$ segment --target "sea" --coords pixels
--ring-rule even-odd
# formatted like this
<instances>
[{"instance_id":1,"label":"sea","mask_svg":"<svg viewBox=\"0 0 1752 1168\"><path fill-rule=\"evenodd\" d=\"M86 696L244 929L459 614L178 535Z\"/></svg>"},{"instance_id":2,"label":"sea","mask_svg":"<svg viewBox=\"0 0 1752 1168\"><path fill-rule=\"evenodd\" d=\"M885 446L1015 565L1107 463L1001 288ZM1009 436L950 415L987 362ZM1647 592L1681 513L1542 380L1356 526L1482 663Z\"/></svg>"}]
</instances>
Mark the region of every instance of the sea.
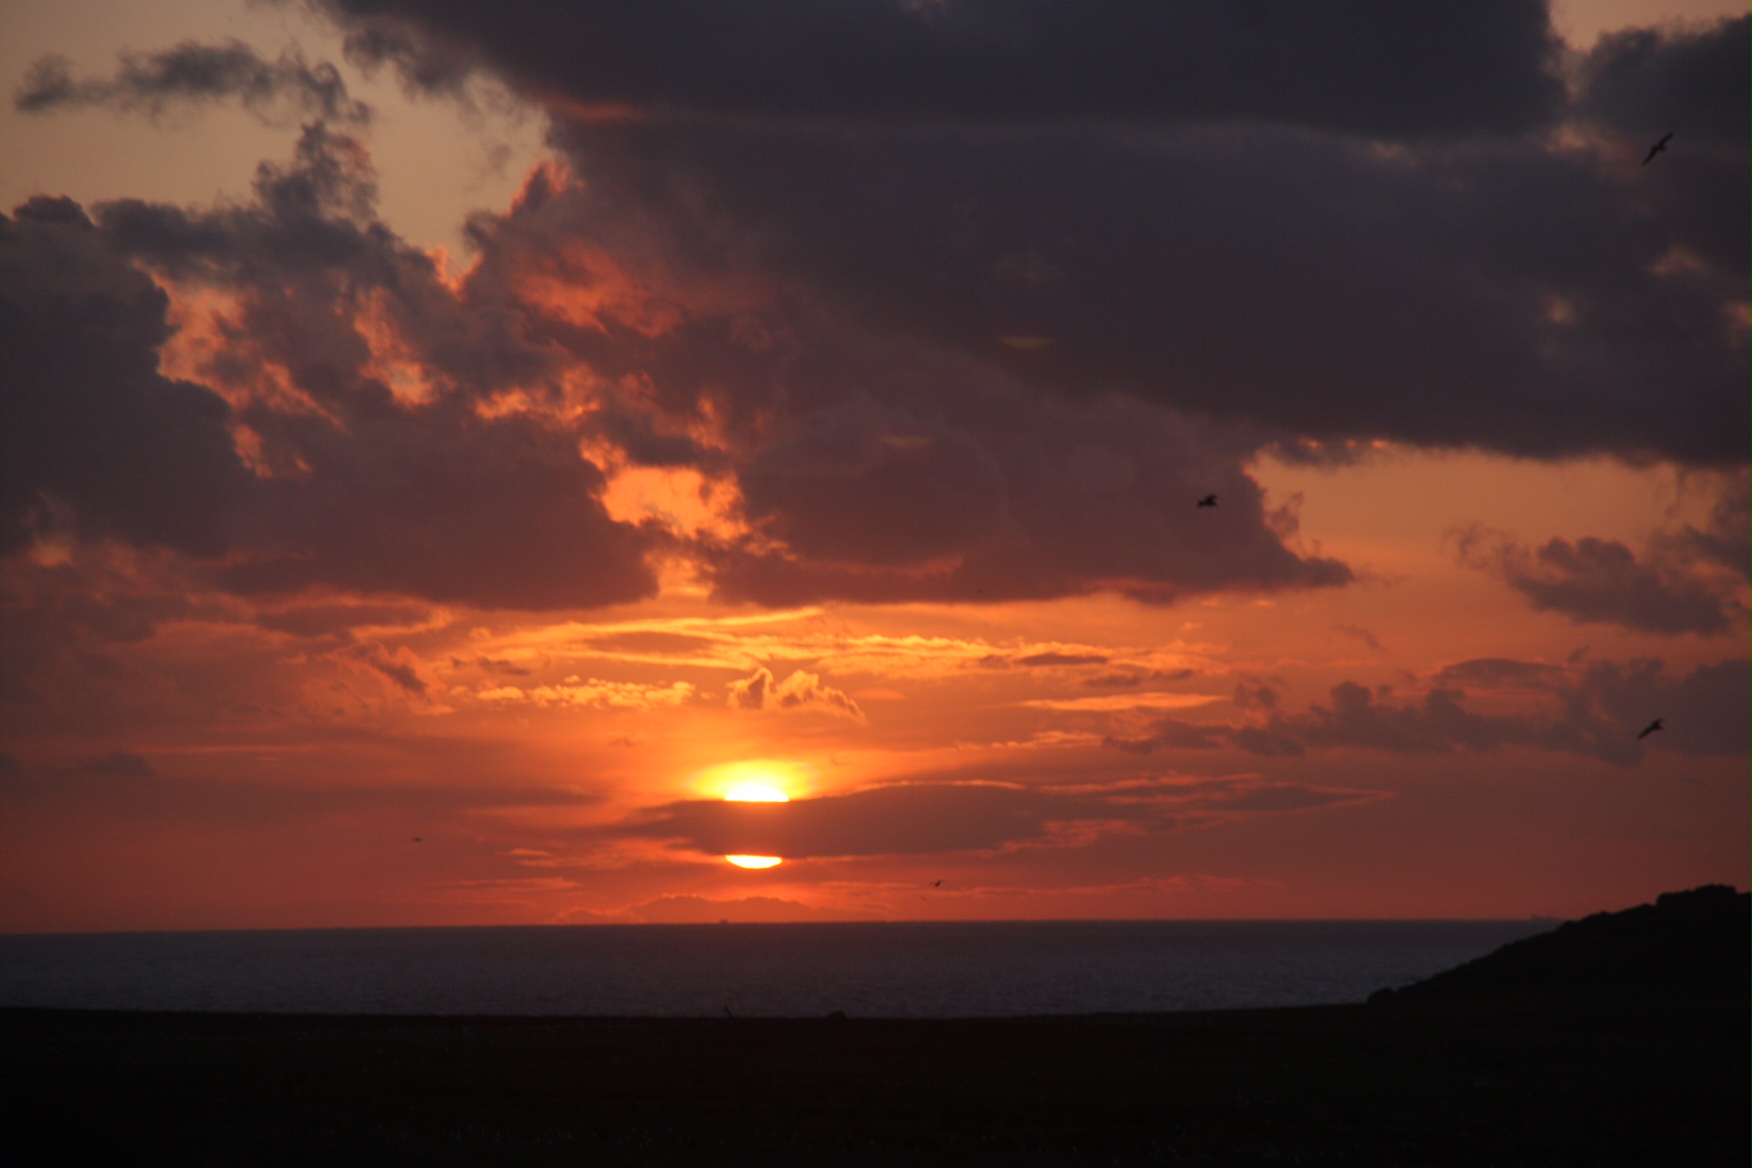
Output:
<instances>
[{"instance_id":1,"label":"sea","mask_svg":"<svg viewBox=\"0 0 1752 1168\"><path fill-rule=\"evenodd\" d=\"M1377 989L1408 984L1554 926L1553 921L979 922L477 927L19 935L0 936L0 1006L141 1010L420 1015L809 1017L932 1018L1187 1011L1357 1003Z\"/></svg>"}]
</instances>

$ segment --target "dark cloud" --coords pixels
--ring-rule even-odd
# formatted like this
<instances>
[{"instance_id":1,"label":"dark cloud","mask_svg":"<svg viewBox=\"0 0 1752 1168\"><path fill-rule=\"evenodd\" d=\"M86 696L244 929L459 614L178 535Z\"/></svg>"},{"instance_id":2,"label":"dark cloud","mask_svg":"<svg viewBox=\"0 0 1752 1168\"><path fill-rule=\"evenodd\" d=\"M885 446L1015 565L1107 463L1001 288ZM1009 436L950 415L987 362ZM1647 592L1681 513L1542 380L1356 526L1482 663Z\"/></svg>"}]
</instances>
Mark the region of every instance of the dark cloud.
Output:
<instances>
[{"instance_id":1,"label":"dark cloud","mask_svg":"<svg viewBox=\"0 0 1752 1168\"><path fill-rule=\"evenodd\" d=\"M969 454L967 461L921 459L914 478L903 473L904 447L866 464L810 459L791 463L781 491L770 476L751 518L785 542L782 551L710 544L704 549L718 592L727 598L782 605L827 597L875 601L913 599L988 600L1058 596L1108 589L1145 601L1168 601L1196 591L1330 586L1349 582L1349 569L1334 560L1294 554L1271 524L1260 489L1240 468L1240 449L1154 410L1117 400L1081 406L1042 399L1004 386L943 382L929 401L908 403L918 413L932 412ZM1221 484L1234 505L1222 522L1206 522L1189 502L1203 483ZM822 532L836 525L843 534L822 541L790 517L819 508ZM856 557L850 538L869 522L875 554ZM865 413L857 402L823 407L837 413ZM823 498L838 498L837 510L820 505ZM866 439L875 448L884 435L877 431Z\"/></svg>"},{"instance_id":2,"label":"dark cloud","mask_svg":"<svg viewBox=\"0 0 1752 1168\"><path fill-rule=\"evenodd\" d=\"M706 267L765 272L877 331L936 344L1036 388L1083 395L1119 390L1190 413L1249 423L1271 438L1339 444L1381 437L1433 447L1475 446L1535 457L1598 452L1728 465L1744 462L1747 151L1744 124L1745 21L1606 39L1581 68L1575 102L1567 105L1548 66L1551 42L1544 5L1532 1L1450 11L1403 5L844 4L618 5L540 14L427 0L338 0L323 6L356 32L354 50L451 83L465 60L494 70L555 111L561 143L590 180L597 221L659 236ZM750 476L755 504L819 558L832 559L836 530L793 500L815 490L838 506L854 495L879 538L904 506L904 475L872 416L795 419ZM958 548L994 517L995 464L914 413L906 433L933 439L915 480L947 501L889 571L912 571L937 547ZM1698 123L1699 151L1645 172L1623 140L1644 106ZM725 564L747 596L812 591L769 564ZM844 482L811 469L831 450L848 456ZM1590 128L1581 145L1551 131L1563 123ZM604 120L604 104L637 109L639 117ZM851 581L827 573L834 594L859 595ZM1410 135L1393 150L1363 139ZM861 581L871 597L903 590Z\"/></svg>"},{"instance_id":3,"label":"dark cloud","mask_svg":"<svg viewBox=\"0 0 1752 1168\"><path fill-rule=\"evenodd\" d=\"M1693 143L1743 150L1752 134L1752 118L1744 98L1752 84L1752 59L1746 47L1752 36L1752 17L1742 16L1705 28L1631 28L1603 35L1581 64L1578 108L1582 116L1640 141L1673 131L1679 150Z\"/></svg>"},{"instance_id":4,"label":"dark cloud","mask_svg":"<svg viewBox=\"0 0 1752 1168\"><path fill-rule=\"evenodd\" d=\"M1204 723L1192 723L1166 716L1152 723L1149 734L1131 737L1109 736L1104 745L1139 754L1149 754L1159 750L1209 750L1231 747L1264 757L1295 757L1306 753L1302 743L1295 738L1276 729L1268 729L1257 726Z\"/></svg>"},{"instance_id":5,"label":"dark cloud","mask_svg":"<svg viewBox=\"0 0 1752 1168\"><path fill-rule=\"evenodd\" d=\"M1626 663L1597 662L1587 668L1573 698L1565 695L1571 710L1580 705L1584 712L1571 715L1584 722L1591 714L1607 727L1627 729L1654 716L1663 717L1667 729L1645 741L1649 747L1692 755L1734 757L1747 755L1752 737L1752 662L1740 659L1699 666L1681 678L1668 678L1659 659L1639 659Z\"/></svg>"},{"instance_id":6,"label":"dark cloud","mask_svg":"<svg viewBox=\"0 0 1752 1168\"><path fill-rule=\"evenodd\" d=\"M417 659L410 653L396 654L378 643L358 647L354 653L355 658L361 661L405 692L416 697L425 697L429 685L417 670Z\"/></svg>"},{"instance_id":7,"label":"dark cloud","mask_svg":"<svg viewBox=\"0 0 1752 1168\"><path fill-rule=\"evenodd\" d=\"M21 112L40 113L61 109L100 106L159 115L176 105L236 100L259 116L270 117L286 109L331 121L360 124L370 121L371 111L365 103L352 99L338 71L325 61L311 66L297 51L286 51L273 61L264 60L253 48L234 39L216 45L187 41L153 53L123 53L117 74L109 79L74 79L66 58L50 55L34 61L13 100Z\"/></svg>"},{"instance_id":8,"label":"dark cloud","mask_svg":"<svg viewBox=\"0 0 1752 1168\"><path fill-rule=\"evenodd\" d=\"M964 430L854 398L839 409L803 414L761 448L739 475L748 511L795 552L813 559L897 567L919 566L958 552L1000 527L1004 515L1005 479L996 461Z\"/></svg>"},{"instance_id":9,"label":"dark cloud","mask_svg":"<svg viewBox=\"0 0 1752 1168\"><path fill-rule=\"evenodd\" d=\"M1725 631L1741 614L1730 608L1731 601L1706 582L1663 570L1664 566L1641 559L1621 542L1584 537L1574 543L1556 537L1535 550L1512 544L1500 550L1496 569L1508 585L1527 597L1536 610L1561 612L1578 622L1613 622L1641 631L1668 634L1693 633L1708 635Z\"/></svg>"},{"instance_id":10,"label":"dark cloud","mask_svg":"<svg viewBox=\"0 0 1752 1168\"><path fill-rule=\"evenodd\" d=\"M1742 597L1752 556L1747 552L1746 479L1741 474L1721 494L1705 529L1688 525L1656 533L1641 555L1620 541L1586 537L1573 541L1555 537L1537 548L1475 528L1458 533L1461 561L1495 575L1527 598L1535 610L1559 612L1578 623L1613 623L1636 631L1661 634L1719 635L1743 623L1748 614Z\"/></svg>"},{"instance_id":11,"label":"dark cloud","mask_svg":"<svg viewBox=\"0 0 1752 1168\"><path fill-rule=\"evenodd\" d=\"M1445 667L1422 695L1402 700L1389 687L1369 688L1348 680L1331 689L1329 704L1315 704L1301 712L1273 711L1255 725L1197 724L1171 718L1157 720L1148 735L1107 738L1107 745L1140 754L1169 749L1209 750L1227 746L1268 757L1301 755L1308 749L1365 748L1406 755L1487 752L1514 747L1578 754L1622 766L1640 762L1649 746L1697 755L1747 754L1752 688L1747 661L1729 661L1702 666L1679 678L1668 676L1659 660L1641 659L1626 663L1598 662L1578 669L1499 659L1479 659ZM1471 707L1464 684L1483 691L1520 691L1519 708L1509 713L1485 713ZM1679 722L1669 711L1684 711L1683 731L1639 743L1635 734L1655 716L1665 717L1669 729Z\"/></svg>"},{"instance_id":12,"label":"dark cloud","mask_svg":"<svg viewBox=\"0 0 1752 1168\"><path fill-rule=\"evenodd\" d=\"M432 611L422 606L400 603L345 603L332 602L293 605L285 608L257 612L255 620L259 627L300 637L318 638L349 634L356 629L369 626L415 626L430 619Z\"/></svg>"},{"instance_id":13,"label":"dark cloud","mask_svg":"<svg viewBox=\"0 0 1752 1168\"><path fill-rule=\"evenodd\" d=\"M10 816L32 811L72 810L88 821L176 821L192 824L277 824L324 819L351 822L362 816L391 821L504 809L576 807L591 801L588 797L565 791L520 785L426 783L397 785L345 784L317 785L189 778L156 773L135 755L119 754L89 765L53 770L0 770L0 804ZM117 758L137 760L139 766L113 764Z\"/></svg>"},{"instance_id":14,"label":"dark cloud","mask_svg":"<svg viewBox=\"0 0 1752 1168\"><path fill-rule=\"evenodd\" d=\"M1708 521L1701 528L1688 523L1673 529L1658 531L1651 541L1651 550L1663 558L1693 566L1704 565L1736 575L1742 582L1752 578L1752 475L1742 471L1721 481Z\"/></svg>"},{"instance_id":15,"label":"dark cloud","mask_svg":"<svg viewBox=\"0 0 1752 1168\"><path fill-rule=\"evenodd\" d=\"M760 246L763 261L879 327L940 344L1034 386L1080 395L1117 389L1181 410L1328 441L1383 437L1428 446L1476 445L1532 457L1605 451L1719 464L1744 460L1734 420L1745 417L1746 348L1733 306L1745 303L1744 259L1714 247L1676 265L1671 253L1703 242L1688 226L1650 210L1625 172L1585 152L1555 152L1534 141L1412 149L1410 157L1284 127L1191 127L1143 134L1091 128L983 136L952 132L841 135L718 127L575 123L564 138L601 200L639 208L695 247L722 253L726 221Z\"/></svg>"},{"instance_id":16,"label":"dark cloud","mask_svg":"<svg viewBox=\"0 0 1752 1168\"><path fill-rule=\"evenodd\" d=\"M132 299L134 380L91 377L93 388L122 400L106 417L133 418L122 459L100 458L102 430L70 411L58 431L26 416L9 433L35 435L28 457L11 462L12 547L21 546L48 503L67 502L80 531L216 557L206 578L236 593L283 594L325 588L537 610L636 600L656 586L646 556L657 547L697 554L719 598L778 604L799 600L1048 597L1110 589L1151 602L1214 589L1276 589L1345 583L1346 567L1287 548L1294 520L1271 512L1242 466L1253 447L1245 438L1121 399L1066 403L1031 391L990 366L835 320L743 273L715 269L662 232L643 233L586 189L543 171L508 214L472 222L481 259L459 286L375 219L370 161L357 142L319 123L307 126L291 162L260 166L253 201L201 211L125 199L98 207L95 226L72 204L36 202L18 221L65 249L78 244ZM748 534L681 536L609 518L604 469L578 453L587 441L634 465L689 465L728 487ZM145 266L181 291L217 294L227 308L178 350L177 364L230 397L154 372L169 339L165 294L133 265ZM73 304L62 327L33 329L59 347L24 364L26 387L104 351L80 335L86 305ZM27 269L39 283L15 298L18 312L41 314L57 302L42 291L71 267L47 260ZM205 410L184 423L138 415L170 403ZM1220 522L1187 503L1212 487L1225 493ZM632 418L646 438L626 444ZM581 409L574 386L593 386ZM403 360L402 381L383 362Z\"/></svg>"},{"instance_id":17,"label":"dark cloud","mask_svg":"<svg viewBox=\"0 0 1752 1168\"><path fill-rule=\"evenodd\" d=\"M1295 738L1271 729L1249 726L1234 728L1229 737L1233 745L1249 753L1265 757L1295 757L1305 753L1303 745Z\"/></svg>"},{"instance_id":18,"label":"dark cloud","mask_svg":"<svg viewBox=\"0 0 1752 1168\"><path fill-rule=\"evenodd\" d=\"M903 855L990 850L1043 839L1073 825L1169 829L1184 821L1226 814L1291 811L1358 801L1374 794L1252 779L1141 780L1104 788L1034 788L994 783L922 783L871 788L850 794L772 804L690 800L652 808L643 818L616 829L616 834L675 841L703 853L777 855L793 859L835 856Z\"/></svg>"},{"instance_id":19,"label":"dark cloud","mask_svg":"<svg viewBox=\"0 0 1752 1168\"><path fill-rule=\"evenodd\" d=\"M6 338L0 368L0 554L17 551L34 537L62 530L209 555L223 551L231 540L234 509L253 495L254 481L236 453L229 429L233 414L224 400L203 386L161 375L157 350L170 335L167 295L151 280L115 253L79 207L66 199L35 198L0 220L0 334Z\"/></svg>"},{"instance_id":20,"label":"dark cloud","mask_svg":"<svg viewBox=\"0 0 1752 1168\"><path fill-rule=\"evenodd\" d=\"M1563 667L1540 662L1529 662L1500 658L1479 658L1452 664L1440 670L1434 679L1438 685L1456 687L1473 685L1491 688L1548 686L1561 682L1565 672Z\"/></svg>"},{"instance_id":21,"label":"dark cloud","mask_svg":"<svg viewBox=\"0 0 1752 1168\"><path fill-rule=\"evenodd\" d=\"M600 469L578 455L578 430L529 411L486 417L475 406L491 392L551 368L551 360L509 334L490 312L472 315L442 282L430 257L404 244L370 216L374 193L368 161L357 143L318 124L307 128L292 164L261 167L255 203L201 213L128 200L99 208L102 238L112 248L187 284L235 295L240 308L233 331L211 355L206 374L246 398L237 417L256 439L266 474L253 484L247 555L233 558L218 577L242 591L288 591L316 585L524 608L586 606L638 598L655 588L644 558L651 536L610 519L599 500L605 481ZM373 364L375 354L362 332L373 310L392 318L444 383L424 399L400 399ZM290 395L270 392L289 377Z\"/></svg>"},{"instance_id":22,"label":"dark cloud","mask_svg":"<svg viewBox=\"0 0 1752 1168\"><path fill-rule=\"evenodd\" d=\"M1519 718L1483 715L1464 708L1464 692L1441 688L1430 689L1418 702L1400 704L1387 702L1390 691L1378 693L1348 680L1332 688L1330 706L1312 706L1307 714L1278 720L1277 728L1290 729L1310 745L1325 747L1367 747L1399 753L1444 752L1459 748L1481 751L1526 742L1530 736L1527 725Z\"/></svg>"},{"instance_id":23,"label":"dark cloud","mask_svg":"<svg viewBox=\"0 0 1752 1168\"><path fill-rule=\"evenodd\" d=\"M68 768L70 773L98 776L145 779L156 777L156 771L144 757L128 751L116 751L103 756L81 759Z\"/></svg>"},{"instance_id":24,"label":"dark cloud","mask_svg":"<svg viewBox=\"0 0 1752 1168\"><path fill-rule=\"evenodd\" d=\"M1646 173L1620 155L1638 110L1691 60L1725 61L1734 27L1602 43L1564 107L1542 6L1507 2L1461 16L1366 2L1314 15L1297 6L885 4L609 5L557 12L405 0L335 3L360 59L392 60L430 88L490 67L555 111L555 142L587 182L543 170L508 213L470 221L477 263L458 281L375 219L370 164L358 142L313 123L289 163L262 166L252 202L200 211L125 200L82 213L42 200L7 224L7 333L32 339L7 361L6 434L0 496L6 550L52 527L205 557L206 578L238 593L279 594L326 588L531 609L605 605L651 594L655 551L694 556L718 600L996 600L1112 592L1155 603L1207 591L1320 587L1349 581L1345 565L1297 550L1292 513L1271 510L1244 468L1272 440L1385 438L1542 456L1594 451L1738 465L1747 429L1743 141L1700 130L1698 154ZM616 467L695 468L726 515L688 532L616 521L602 502ZM1653 583L1608 619L1643 619L1690 579L1579 544L1549 575L1557 601ZM133 265L231 305L181 382L157 372L169 333L163 293ZM171 92L251 94L250 70L170 68L183 46L122 71ZM1672 532L1691 563L1729 562L1734 535ZM84 83L48 71L40 101L69 100ZM647 107L639 119L584 116L602 103ZM1253 726L1260 752L1306 737ZM1684 98L1690 111L1720 100L1714 80ZM1587 130L1579 145L1549 131L1565 119ZM1708 623L1681 603L1667 621ZM285 72L280 97L308 92Z\"/></svg>"},{"instance_id":25,"label":"dark cloud","mask_svg":"<svg viewBox=\"0 0 1752 1168\"><path fill-rule=\"evenodd\" d=\"M1337 624L1334 628L1344 635L1360 641L1373 651L1384 652L1383 646L1376 635L1367 628L1351 624Z\"/></svg>"},{"instance_id":26,"label":"dark cloud","mask_svg":"<svg viewBox=\"0 0 1752 1168\"><path fill-rule=\"evenodd\" d=\"M393 61L413 84L453 91L471 63L485 64L539 95L557 95L585 107L631 108L644 114L811 123L1272 120L1388 135L1517 132L1548 117L1562 91L1550 67L1556 45L1540 0L1492 0L1458 9L1357 0L1311 7L1272 0L1137 5L1119 0L862 0L733 0L705 6L688 0L625 0L559 9L531 0L481 6L442 0L316 0L350 29L349 50L360 61Z\"/></svg>"},{"instance_id":27,"label":"dark cloud","mask_svg":"<svg viewBox=\"0 0 1752 1168\"><path fill-rule=\"evenodd\" d=\"M1279 703L1279 694L1270 684L1244 679L1238 683L1232 697L1232 703L1237 709L1246 710L1250 709L1273 710L1277 708Z\"/></svg>"},{"instance_id":28,"label":"dark cloud","mask_svg":"<svg viewBox=\"0 0 1752 1168\"><path fill-rule=\"evenodd\" d=\"M1086 654L1067 654L1054 651L1034 654L1018 658L1017 663L1021 665L1038 667L1059 666L1103 665L1109 660L1106 656Z\"/></svg>"},{"instance_id":29,"label":"dark cloud","mask_svg":"<svg viewBox=\"0 0 1752 1168\"><path fill-rule=\"evenodd\" d=\"M609 651L671 655L697 653L710 649L716 643L710 638L688 634L650 630L636 630L590 637L590 642L593 647Z\"/></svg>"},{"instance_id":30,"label":"dark cloud","mask_svg":"<svg viewBox=\"0 0 1752 1168\"><path fill-rule=\"evenodd\" d=\"M534 319L526 326L619 387L598 435L619 443L635 418L644 437L621 450L667 467L681 459L733 484L748 535L703 534L693 543L720 598L778 605L817 600L996 599L1058 596L1108 588L1150 601L1219 588L1293 588L1343 583L1345 566L1286 549L1293 523L1280 513L1267 514L1259 489L1241 467L1254 445L1230 429L1186 423L1165 411L1118 399L1068 402L1032 391L991 365L822 312L812 301L776 288L763 267L706 254L626 202L552 175L538 173L512 213L473 222L484 255L470 283L471 303L500 296ZM1214 488L1231 501L1220 522L1196 513L1190 502Z\"/></svg>"},{"instance_id":31,"label":"dark cloud","mask_svg":"<svg viewBox=\"0 0 1752 1168\"><path fill-rule=\"evenodd\" d=\"M1195 724L1172 718L1162 718L1155 723L1151 735L1129 738L1110 737L1106 741L1107 745L1138 753L1146 754L1159 749L1192 749L1199 750L1216 749L1232 740L1232 728L1214 724Z\"/></svg>"}]
</instances>

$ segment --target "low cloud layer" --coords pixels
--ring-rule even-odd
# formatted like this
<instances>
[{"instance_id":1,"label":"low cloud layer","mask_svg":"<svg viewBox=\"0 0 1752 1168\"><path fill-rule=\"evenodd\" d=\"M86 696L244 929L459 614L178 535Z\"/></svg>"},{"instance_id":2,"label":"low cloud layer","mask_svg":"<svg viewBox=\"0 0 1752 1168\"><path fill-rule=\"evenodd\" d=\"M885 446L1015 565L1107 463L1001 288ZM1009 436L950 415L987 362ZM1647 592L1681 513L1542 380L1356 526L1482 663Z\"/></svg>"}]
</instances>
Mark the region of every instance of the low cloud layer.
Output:
<instances>
[{"instance_id":1,"label":"low cloud layer","mask_svg":"<svg viewBox=\"0 0 1752 1168\"><path fill-rule=\"evenodd\" d=\"M709 855L738 854L776 855L790 859L984 852L1049 841L1079 839L1103 830L1156 831L1238 815L1300 811L1379 798L1376 792L1330 789L1250 778L1138 780L1104 787L1046 789L998 783L921 783L875 787L847 794L769 804L695 800L664 805L615 830L620 834L669 841Z\"/></svg>"},{"instance_id":2,"label":"low cloud layer","mask_svg":"<svg viewBox=\"0 0 1752 1168\"><path fill-rule=\"evenodd\" d=\"M1349 680L1332 687L1329 700L1298 712L1276 710L1274 701L1257 721L1244 724L1194 723L1174 718L1160 719L1147 735L1109 737L1108 745L1143 754L1164 750L1208 750L1231 746L1262 757L1301 755L1310 750L1363 748L1405 755L1489 752L1512 747L1577 754L1624 767L1642 761L1648 749L1665 749L1696 756L1744 756L1752 730L1752 663L1742 659L1701 666L1680 677L1668 675L1661 661L1599 662L1569 668L1495 659L1459 663L1436 674L1419 694L1402 697L1390 687L1371 688ZM1665 729L1643 740L1638 734L1658 716ZM1502 695L1513 700L1508 713L1490 699Z\"/></svg>"},{"instance_id":3,"label":"low cloud layer","mask_svg":"<svg viewBox=\"0 0 1752 1168\"><path fill-rule=\"evenodd\" d=\"M368 783L321 784L224 780L166 774L139 755L124 751L97 758L77 759L67 765L0 767L0 806L11 816L71 811L109 824L156 823L204 827L324 822L353 824L361 818L390 822L421 823L437 818L532 808L573 808L589 804L589 798L561 790L499 783L431 783L415 785ZM393 837L398 845L412 842L397 828Z\"/></svg>"}]
</instances>

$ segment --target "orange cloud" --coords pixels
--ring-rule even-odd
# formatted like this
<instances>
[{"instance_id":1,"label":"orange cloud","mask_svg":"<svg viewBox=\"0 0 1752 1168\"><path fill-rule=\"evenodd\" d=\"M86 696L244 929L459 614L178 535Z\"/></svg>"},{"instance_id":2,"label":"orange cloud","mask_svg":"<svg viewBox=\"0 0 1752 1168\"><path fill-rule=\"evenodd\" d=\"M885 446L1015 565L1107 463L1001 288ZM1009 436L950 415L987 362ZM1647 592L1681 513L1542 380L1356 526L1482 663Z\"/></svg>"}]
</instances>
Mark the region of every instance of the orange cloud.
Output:
<instances>
[{"instance_id":1,"label":"orange cloud","mask_svg":"<svg viewBox=\"0 0 1752 1168\"><path fill-rule=\"evenodd\" d=\"M857 703L842 691L823 685L818 675L801 670L794 671L781 682L776 681L772 672L762 666L749 677L731 683L728 689L728 704L733 709L745 710L818 711L863 721L865 716Z\"/></svg>"}]
</instances>

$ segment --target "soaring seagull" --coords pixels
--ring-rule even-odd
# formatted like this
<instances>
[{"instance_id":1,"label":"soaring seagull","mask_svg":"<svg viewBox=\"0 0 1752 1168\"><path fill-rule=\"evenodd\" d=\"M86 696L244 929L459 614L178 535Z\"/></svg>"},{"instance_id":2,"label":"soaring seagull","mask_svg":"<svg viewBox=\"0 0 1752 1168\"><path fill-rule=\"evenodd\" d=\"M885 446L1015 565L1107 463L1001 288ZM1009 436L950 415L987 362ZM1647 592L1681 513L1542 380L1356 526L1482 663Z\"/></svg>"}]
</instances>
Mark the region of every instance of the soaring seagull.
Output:
<instances>
[{"instance_id":1,"label":"soaring seagull","mask_svg":"<svg viewBox=\"0 0 1752 1168\"><path fill-rule=\"evenodd\" d=\"M1654 159L1657 154L1666 150L1668 141L1674 137L1674 132L1670 131L1650 147L1643 161L1642 165L1646 166Z\"/></svg>"},{"instance_id":2,"label":"soaring seagull","mask_svg":"<svg viewBox=\"0 0 1752 1168\"><path fill-rule=\"evenodd\" d=\"M1217 496L1214 494L1210 494L1199 499L1196 503L1196 507L1201 508L1213 508L1217 506Z\"/></svg>"},{"instance_id":3,"label":"soaring seagull","mask_svg":"<svg viewBox=\"0 0 1752 1168\"><path fill-rule=\"evenodd\" d=\"M1637 740L1641 740L1656 732L1664 729L1663 718L1657 717L1637 735Z\"/></svg>"}]
</instances>

